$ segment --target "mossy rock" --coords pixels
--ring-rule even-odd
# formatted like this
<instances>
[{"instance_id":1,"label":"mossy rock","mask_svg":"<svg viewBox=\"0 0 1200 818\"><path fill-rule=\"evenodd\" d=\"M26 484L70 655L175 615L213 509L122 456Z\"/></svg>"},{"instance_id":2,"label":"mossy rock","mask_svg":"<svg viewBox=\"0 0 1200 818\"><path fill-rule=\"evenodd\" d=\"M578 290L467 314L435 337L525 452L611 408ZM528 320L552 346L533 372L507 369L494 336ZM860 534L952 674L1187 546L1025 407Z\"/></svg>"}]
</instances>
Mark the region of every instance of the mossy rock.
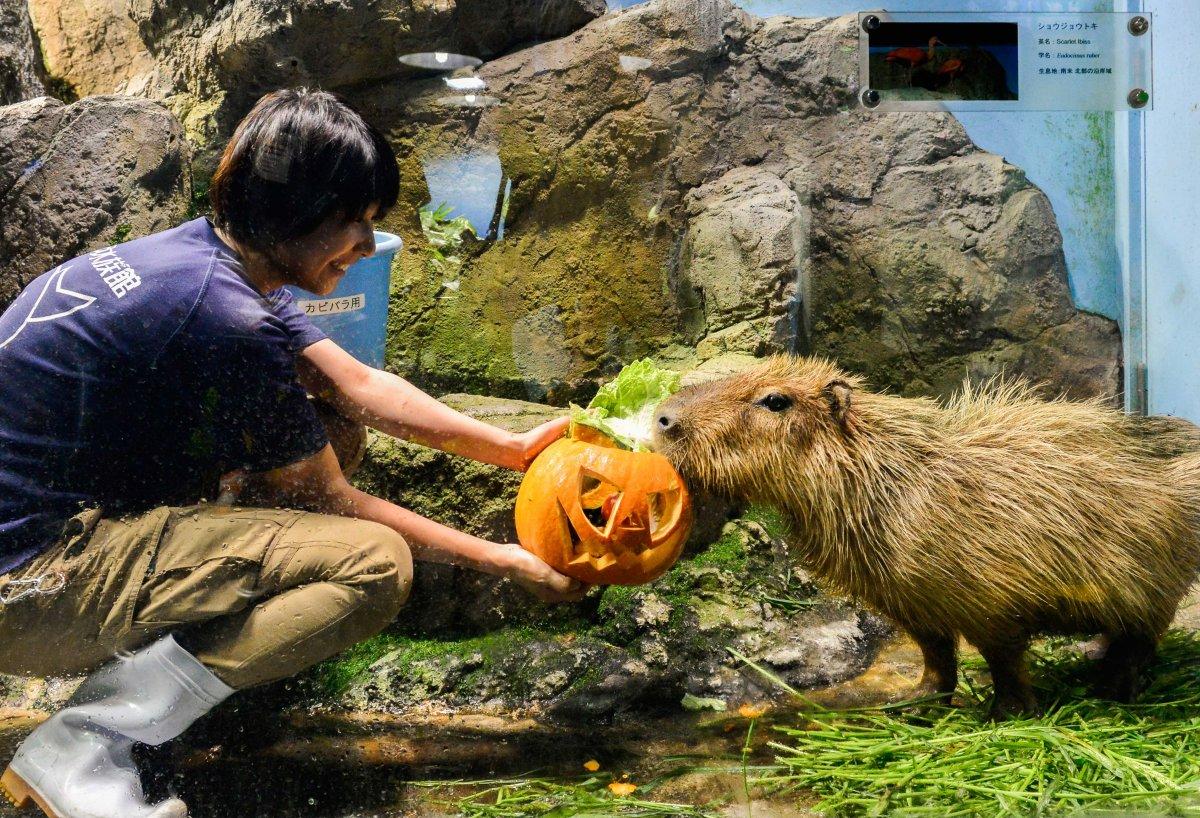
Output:
<instances>
[{"instance_id":1,"label":"mossy rock","mask_svg":"<svg viewBox=\"0 0 1200 818\"><path fill-rule=\"evenodd\" d=\"M311 678L316 696L344 708L401 711L415 707L530 714L560 719L608 718L624 710L678 708L686 695L723 700L730 705L780 696L781 690L759 675L743 670L729 649L756 661L794 687L824 686L856 675L870 664L887 630L880 621L836 599L822 596L806 574L792 567L785 542L786 527L777 514L754 508L745 517L728 522L716 542L683 559L664 576L646 586L597 588L581 604L560 606L540 623L503 624L481 634L423 633L402 614L394 629L321 666Z\"/></svg>"},{"instance_id":2,"label":"mossy rock","mask_svg":"<svg viewBox=\"0 0 1200 818\"><path fill-rule=\"evenodd\" d=\"M501 542L514 542L513 503L522 478L520 473L372 432L365 461L355 476L355 484L365 491L393 501L427 517L483 538ZM541 404L468 394L454 394L441 397L444 403L463 413L509 431L522 432L562 415L562 410Z\"/></svg>"}]
</instances>

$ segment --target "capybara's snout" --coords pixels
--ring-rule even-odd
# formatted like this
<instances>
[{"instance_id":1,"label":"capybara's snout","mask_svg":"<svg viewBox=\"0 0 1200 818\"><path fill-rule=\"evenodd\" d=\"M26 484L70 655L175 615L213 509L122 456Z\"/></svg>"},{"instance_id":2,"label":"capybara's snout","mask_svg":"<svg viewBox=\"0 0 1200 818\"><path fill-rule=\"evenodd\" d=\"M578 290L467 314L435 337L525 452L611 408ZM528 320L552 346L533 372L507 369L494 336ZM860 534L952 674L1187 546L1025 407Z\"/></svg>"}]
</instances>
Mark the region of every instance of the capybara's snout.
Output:
<instances>
[{"instance_id":1,"label":"capybara's snout","mask_svg":"<svg viewBox=\"0 0 1200 818\"><path fill-rule=\"evenodd\" d=\"M653 424L653 441L656 449L660 450L669 444L678 440L683 434L684 427L683 422L684 406L679 394L664 401L657 407Z\"/></svg>"},{"instance_id":2,"label":"capybara's snout","mask_svg":"<svg viewBox=\"0 0 1200 818\"><path fill-rule=\"evenodd\" d=\"M687 386L659 404L655 411L652 424L652 444L654 449L668 458L677 469L688 466L688 461L703 455L694 449L702 442L701 437L706 441L713 431L714 413L711 404L713 390L710 384Z\"/></svg>"},{"instance_id":3,"label":"capybara's snout","mask_svg":"<svg viewBox=\"0 0 1200 818\"><path fill-rule=\"evenodd\" d=\"M705 488L701 473L707 474L711 470L703 466L712 460L706 444L711 434L710 423L698 423L698 418L711 418L710 408L706 404L705 397L710 390L702 386L690 386L683 389L663 402L656 408L652 423L652 445L655 451L665 456L679 472L692 490Z\"/></svg>"}]
</instances>

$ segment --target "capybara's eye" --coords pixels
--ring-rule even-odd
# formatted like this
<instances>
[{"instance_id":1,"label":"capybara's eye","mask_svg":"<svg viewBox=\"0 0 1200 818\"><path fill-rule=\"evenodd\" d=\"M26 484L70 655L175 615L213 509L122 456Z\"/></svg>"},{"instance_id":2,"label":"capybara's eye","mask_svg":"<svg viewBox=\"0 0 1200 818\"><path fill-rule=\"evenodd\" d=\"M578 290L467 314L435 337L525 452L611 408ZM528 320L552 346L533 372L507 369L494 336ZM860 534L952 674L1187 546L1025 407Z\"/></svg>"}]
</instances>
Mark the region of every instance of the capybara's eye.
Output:
<instances>
[{"instance_id":1,"label":"capybara's eye","mask_svg":"<svg viewBox=\"0 0 1200 818\"><path fill-rule=\"evenodd\" d=\"M762 406L773 412L781 412L792 406L792 401L788 396L777 393L772 393L757 401L757 404Z\"/></svg>"}]
</instances>

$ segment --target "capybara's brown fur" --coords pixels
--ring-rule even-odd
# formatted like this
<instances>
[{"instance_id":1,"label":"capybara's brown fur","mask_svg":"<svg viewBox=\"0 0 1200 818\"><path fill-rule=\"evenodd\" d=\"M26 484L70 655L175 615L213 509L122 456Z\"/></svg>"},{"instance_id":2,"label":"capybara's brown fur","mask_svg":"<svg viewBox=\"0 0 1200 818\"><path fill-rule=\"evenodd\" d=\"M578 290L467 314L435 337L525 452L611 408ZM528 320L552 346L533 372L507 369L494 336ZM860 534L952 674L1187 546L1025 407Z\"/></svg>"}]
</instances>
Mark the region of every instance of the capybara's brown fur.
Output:
<instances>
[{"instance_id":1,"label":"capybara's brown fur","mask_svg":"<svg viewBox=\"0 0 1200 818\"><path fill-rule=\"evenodd\" d=\"M1110 644L1099 671L1102 693L1126 700L1200 564L1200 430L1183 420L1130 417L1100 401L1042 400L1026 385L993 381L981 386L965 384L962 394L944 403L872 393L857 379L824 360L778 357L749 372L682 390L658 408L655 443L693 486L747 501L775 506L790 518L796 555L816 576L892 618L915 637L925 656L924 692L949 694L957 682L955 647L959 635L978 647L988 663L995 683L994 714L1034 711L1037 707L1024 667L1024 650L1035 633L1105 633Z\"/></svg>"}]
</instances>

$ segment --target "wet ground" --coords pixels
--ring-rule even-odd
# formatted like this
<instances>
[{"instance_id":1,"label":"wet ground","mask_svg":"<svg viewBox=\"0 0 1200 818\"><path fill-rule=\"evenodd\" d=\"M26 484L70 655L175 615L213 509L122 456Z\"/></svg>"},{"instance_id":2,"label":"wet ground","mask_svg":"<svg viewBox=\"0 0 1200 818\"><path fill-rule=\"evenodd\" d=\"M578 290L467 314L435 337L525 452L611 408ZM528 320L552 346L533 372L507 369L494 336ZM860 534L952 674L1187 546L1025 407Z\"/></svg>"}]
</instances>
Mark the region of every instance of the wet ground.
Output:
<instances>
[{"instance_id":1,"label":"wet ground","mask_svg":"<svg viewBox=\"0 0 1200 818\"><path fill-rule=\"evenodd\" d=\"M275 817L347 818L454 815L453 801L480 788L455 782L532 776L566 779L583 774L585 761L599 760L602 771L641 784L684 767L703 766L711 769L678 775L646 797L659 801L729 804L728 815L745 815L746 796L739 765L748 720L737 716L714 717L630 722L599 729L557 729L526 722L466 717L387 718L369 715L308 719L290 725L289 735L265 750L247 756L218 750L151 766L161 771L172 766L175 771L150 782L151 792L160 797L172 790L186 800L194 818ZM12 717L3 720L1 741L7 754L37 720ZM755 816L807 816L789 804L762 804L755 805ZM769 761L760 739L749 763ZM0 815L17 815L6 804Z\"/></svg>"},{"instance_id":2,"label":"wet ground","mask_svg":"<svg viewBox=\"0 0 1200 818\"><path fill-rule=\"evenodd\" d=\"M192 748L149 758L151 792L161 796L172 790L189 802L194 818L350 818L454 815L453 801L479 787L455 783L534 775L565 780L583 773L584 762L599 761L602 774L627 775L630 782L643 783L671 774L650 796L655 800L695 804L719 803L729 817L788 818L813 815L794 796L771 800L748 794L740 772L749 719L736 713L681 714L669 718L629 717L610 725L553 726L535 721L482 716L425 714L400 717L368 713L294 715L248 726L239 744ZM889 643L868 671L853 681L809 695L824 706L850 707L904 699L920 674L920 653L909 640L901 638ZM5 758L43 715L0 710L0 756ZM790 712L769 709L757 722L745 763L752 765L770 761L771 721L789 722ZM1200 630L1200 592L1191 594L1175 625ZM5 805L0 818L16 815Z\"/></svg>"},{"instance_id":3,"label":"wet ground","mask_svg":"<svg viewBox=\"0 0 1200 818\"><path fill-rule=\"evenodd\" d=\"M472 715L410 715L402 717L368 713L303 715L260 726L275 738L254 749L219 746L149 759L148 767L159 772L148 784L159 797L172 790L186 800L194 818L306 817L311 818L350 818L453 815L452 802L473 789L454 782L535 775L565 780L583 774L585 761L599 761L602 773L642 784L668 774L671 780L656 787L648 799L693 804L721 804L726 815L784 818L813 815L792 797L776 802L749 797L740 771L749 720L736 712L707 712L656 718L626 718L610 725L553 726L535 721ZM919 675L920 652L905 639L890 644L866 674L852 682L811 694L821 704L846 706L900 699ZM769 724L789 721L790 712L776 709L759 716L745 761L751 766L771 761ZM39 714L0 711L0 753L4 758L41 718ZM5 805L0 816L16 815ZM430 787L429 782L444 782L445 788Z\"/></svg>"}]
</instances>

